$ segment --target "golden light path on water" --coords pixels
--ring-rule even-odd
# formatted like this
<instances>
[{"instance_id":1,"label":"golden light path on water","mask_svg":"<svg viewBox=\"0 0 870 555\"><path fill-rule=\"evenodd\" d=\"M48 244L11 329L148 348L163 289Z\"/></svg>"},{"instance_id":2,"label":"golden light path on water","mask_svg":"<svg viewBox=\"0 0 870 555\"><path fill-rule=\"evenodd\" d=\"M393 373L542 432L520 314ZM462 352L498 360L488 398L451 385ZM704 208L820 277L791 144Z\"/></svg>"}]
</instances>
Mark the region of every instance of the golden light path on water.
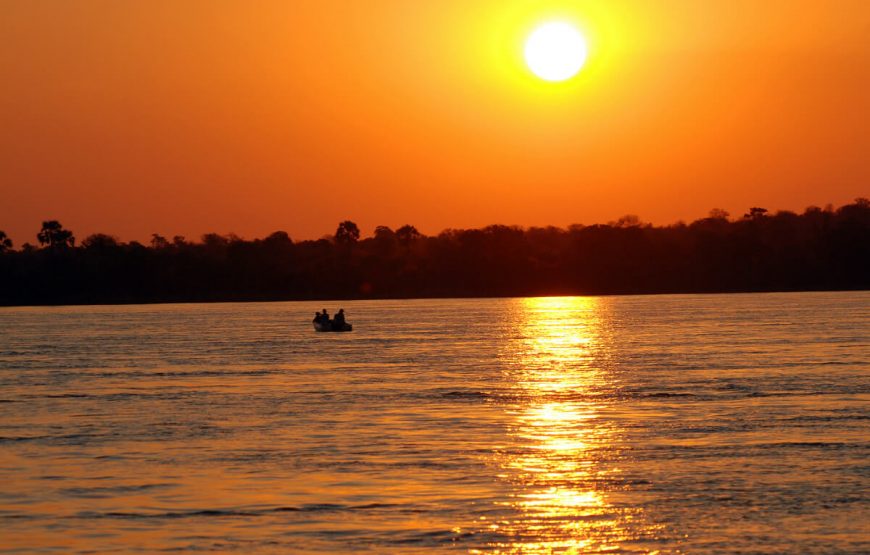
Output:
<instances>
[{"instance_id":1,"label":"golden light path on water","mask_svg":"<svg viewBox=\"0 0 870 555\"><path fill-rule=\"evenodd\" d=\"M618 470L612 463L621 430L601 417L600 411L612 396L614 383L605 366L609 355L605 302L598 298L538 298L522 300L525 320L513 344L511 358L514 362L505 370L516 391L517 405L511 408L513 423L509 431L513 445L500 456L498 463L502 470L499 477L513 484L515 492L509 504L520 517L491 526L514 541L496 545L497 553L519 553L530 554L604 552L618 549L625 537L621 526L626 520L640 518L639 510L619 510L611 504L607 490Z\"/></svg>"}]
</instances>

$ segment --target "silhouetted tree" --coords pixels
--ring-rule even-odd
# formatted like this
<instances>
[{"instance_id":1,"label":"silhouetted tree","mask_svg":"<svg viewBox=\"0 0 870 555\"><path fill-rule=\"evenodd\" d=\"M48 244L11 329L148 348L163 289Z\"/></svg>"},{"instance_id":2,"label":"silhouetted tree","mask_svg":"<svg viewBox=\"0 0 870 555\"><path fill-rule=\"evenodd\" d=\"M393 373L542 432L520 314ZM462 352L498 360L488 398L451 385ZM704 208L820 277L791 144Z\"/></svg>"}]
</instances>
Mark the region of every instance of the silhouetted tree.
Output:
<instances>
[{"instance_id":1,"label":"silhouetted tree","mask_svg":"<svg viewBox=\"0 0 870 555\"><path fill-rule=\"evenodd\" d=\"M422 234L412 225L404 225L396 230L396 235L400 242L407 244L421 238Z\"/></svg>"},{"instance_id":2,"label":"silhouetted tree","mask_svg":"<svg viewBox=\"0 0 870 555\"><path fill-rule=\"evenodd\" d=\"M373 237L369 242L371 243L371 256L366 259L366 264L373 266L384 264L394 264L395 260L397 240L396 233L390 228L386 226L376 226ZM383 283L390 280L383 271L377 271L373 269L369 273L377 273L379 282Z\"/></svg>"},{"instance_id":3,"label":"silhouetted tree","mask_svg":"<svg viewBox=\"0 0 870 555\"><path fill-rule=\"evenodd\" d=\"M4 231L0 231L0 254L10 251L13 247L13 243L11 239L7 235Z\"/></svg>"},{"instance_id":4,"label":"silhouetted tree","mask_svg":"<svg viewBox=\"0 0 870 555\"><path fill-rule=\"evenodd\" d=\"M63 228L57 220L43 221L41 231L37 234L37 238L40 244L47 248L51 248L55 249L73 247L75 243L75 240L72 232Z\"/></svg>"},{"instance_id":5,"label":"silhouetted tree","mask_svg":"<svg viewBox=\"0 0 870 555\"><path fill-rule=\"evenodd\" d=\"M394 238L396 234L392 229L387 226L376 226L374 233L374 238L381 240Z\"/></svg>"},{"instance_id":6,"label":"silhouetted tree","mask_svg":"<svg viewBox=\"0 0 870 555\"><path fill-rule=\"evenodd\" d=\"M758 219L763 217L767 214L768 210L764 208L758 207L752 207L747 214L744 215L744 218L749 219Z\"/></svg>"},{"instance_id":7,"label":"silhouetted tree","mask_svg":"<svg viewBox=\"0 0 870 555\"><path fill-rule=\"evenodd\" d=\"M611 222L609 225L616 227L624 228L639 227L643 225L643 223L637 215L632 214L628 214L621 217L615 222Z\"/></svg>"},{"instance_id":8,"label":"silhouetted tree","mask_svg":"<svg viewBox=\"0 0 870 555\"><path fill-rule=\"evenodd\" d=\"M209 233L202 236L202 241L203 245L207 248L216 249L222 249L226 247L230 242L230 237L225 237L215 233Z\"/></svg>"},{"instance_id":9,"label":"silhouetted tree","mask_svg":"<svg viewBox=\"0 0 870 555\"><path fill-rule=\"evenodd\" d=\"M283 231L276 231L271 234L264 239L264 242L271 245L279 245L283 246L292 245L292 240L287 232Z\"/></svg>"},{"instance_id":10,"label":"silhouetted tree","mask_svg":"<svg viewBox=\"0 0 870 555\"><path fill-rule=\"evenodd\" d=\"M108 234L96 233L98 234L93 234L87 237L82 241L81 246L86 249L105 250L115 248L119 246L118 239Z\"/></svg>"},{"instance_id":11,"label":"silhouetted tree","mask_svg":"<svg viewBox=\"0 0 870 555\"><path fill-rule=\"evenodd\" d=\"M723 209L718 208L714 208L709 211L708 217L709 219L718 220L728 220L730 216L729 212Z\"/></svg>"},{"instance_id":12,"label":"silhouetted tree","mask_svg":"<svg viewBox=\"0 0 870 555\"><path fill-rule=\"evenodd\" d=\"M151 239L150 244L153 249L165 249L171 246L170 242L164 237L154 232Z\"/></svg>"},{"instance_id":13,"label":"silhouetted tree","mask_svg":"<svg viewBox=\"0 0 870 555\"><path fill-rule=\"evenodd\" d=\"M340 244L347 244L356 243L359 239L360 235L360 231L357 225L351 221L347 220L340 223L335 233L335 241Z\"/></svg>"}]
</instances>

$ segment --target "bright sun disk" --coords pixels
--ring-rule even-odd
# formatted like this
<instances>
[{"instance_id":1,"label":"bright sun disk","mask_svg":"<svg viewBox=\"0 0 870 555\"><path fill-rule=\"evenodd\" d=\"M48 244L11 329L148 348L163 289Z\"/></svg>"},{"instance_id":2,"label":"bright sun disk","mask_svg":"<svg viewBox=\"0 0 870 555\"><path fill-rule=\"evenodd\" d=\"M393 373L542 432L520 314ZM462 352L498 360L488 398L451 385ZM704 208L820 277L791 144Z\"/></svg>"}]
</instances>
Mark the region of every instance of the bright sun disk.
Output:
<instances>
[{"instance_id":1,"label":"bright sun disk","mask_svg":"<svg viewBox=\"0 0 870 555\"><path fill-rule=\"evenodd\" d=\"M542 25L535 29L526 41L524 54L527 65L533 73L544 80L556 82L569 79L577 74L584 64L587 56L587 49L585 41L581 34L570 24L562 22L550 22Z\"/></svg>"}]
</instances>

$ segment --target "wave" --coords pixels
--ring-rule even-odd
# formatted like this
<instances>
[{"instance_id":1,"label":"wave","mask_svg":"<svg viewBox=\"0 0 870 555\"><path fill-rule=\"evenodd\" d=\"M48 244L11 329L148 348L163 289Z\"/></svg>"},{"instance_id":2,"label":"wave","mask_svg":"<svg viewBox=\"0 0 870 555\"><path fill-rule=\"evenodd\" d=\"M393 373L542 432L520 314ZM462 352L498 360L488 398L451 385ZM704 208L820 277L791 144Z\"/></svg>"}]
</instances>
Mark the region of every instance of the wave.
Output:
<instances>
[{"instance_id":1,"label":"wave","mask_svg":"<svg viewBox=\"0 0 870 555\"><path fill-rule=\"evenodd\" d=\"M284 506L264 508L210 509L198 509L171 511L147 512L107 511L108 512L83 511L66 518L81 519L172 519L222 517L252 517L265 516L283 513L308 513L364 511L382 509L394 509L402 506L397 504L381 503L374 503L355 505L323 503L319 504L307 504L299 506Z\"/></svg>"}]
</instances>

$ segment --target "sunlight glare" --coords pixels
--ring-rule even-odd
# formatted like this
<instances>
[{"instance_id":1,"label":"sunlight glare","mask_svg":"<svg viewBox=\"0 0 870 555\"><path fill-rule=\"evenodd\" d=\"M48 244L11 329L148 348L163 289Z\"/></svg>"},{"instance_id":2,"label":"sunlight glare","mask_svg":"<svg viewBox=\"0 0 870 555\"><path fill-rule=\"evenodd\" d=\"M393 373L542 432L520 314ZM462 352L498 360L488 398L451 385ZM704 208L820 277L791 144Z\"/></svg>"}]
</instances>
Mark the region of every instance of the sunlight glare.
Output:
<instances>
[{"instance_id":1,"label":"sunlight glare","mask_svg":"<svg viewBox=\"0 0 870 555\"><path fill-rule=\"evenodd\" d=\"M551 22L538 27L528 38L525 47L525 57L527 65L533 73L542 79L553 82L564 81L573 77L578 73L585 63L587 55L587 47L583 36L570 24L563 22Z\"/></svg>"}]
</instances>

